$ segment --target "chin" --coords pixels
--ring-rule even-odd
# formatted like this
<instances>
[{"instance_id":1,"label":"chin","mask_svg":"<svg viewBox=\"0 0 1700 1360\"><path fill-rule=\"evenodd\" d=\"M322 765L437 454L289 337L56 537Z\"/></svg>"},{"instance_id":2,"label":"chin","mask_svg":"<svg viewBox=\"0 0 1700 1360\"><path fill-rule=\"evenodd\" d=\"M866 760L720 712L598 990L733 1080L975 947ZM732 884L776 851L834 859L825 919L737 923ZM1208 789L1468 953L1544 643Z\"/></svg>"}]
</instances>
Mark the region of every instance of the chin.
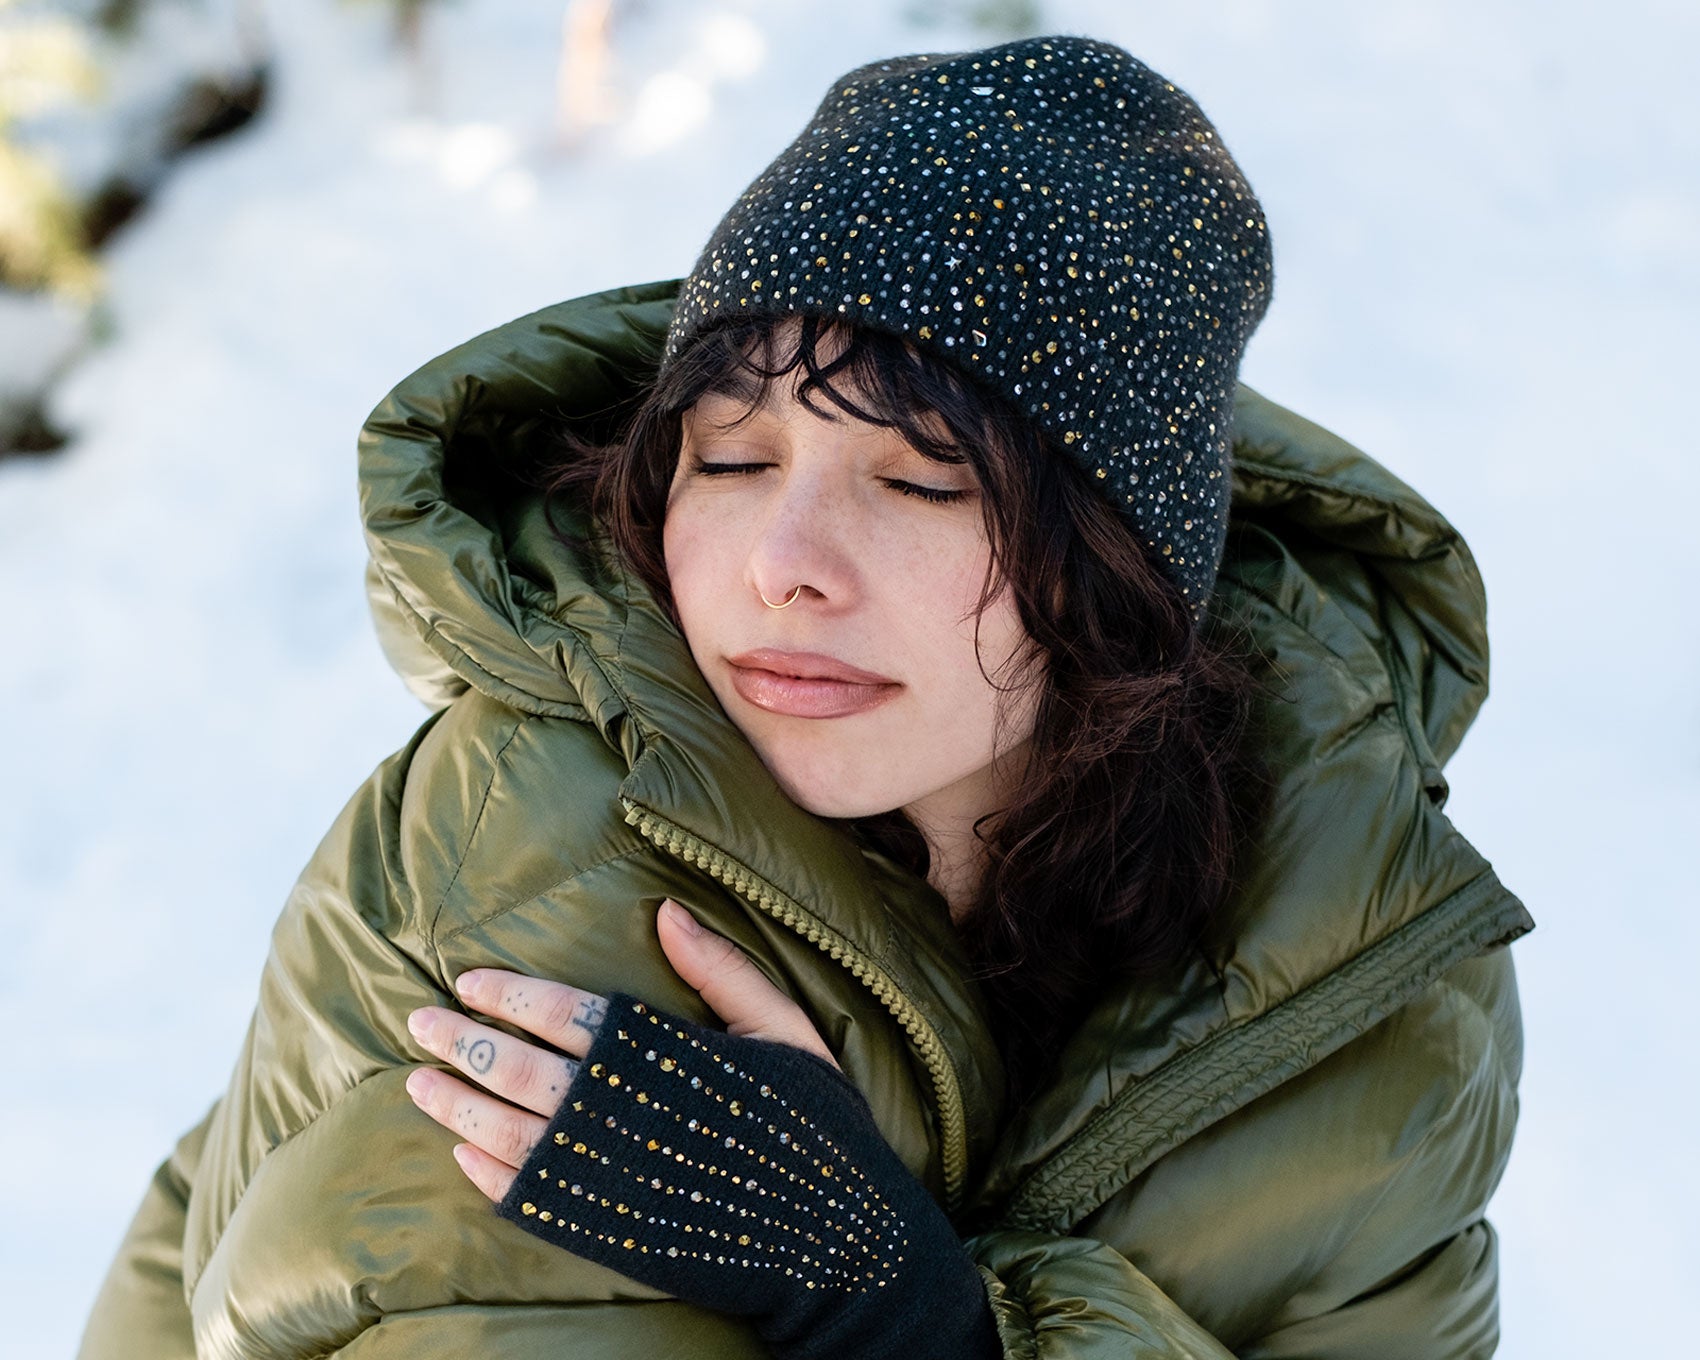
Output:
<instances>
[{"instance_id":1,"label":"chin","mask_svg":"<svg viewBox=\"0 0 1700 1360\"><path fill-rule=\"evenodd\" d=\"M757 751L784 793L801 808L819 817L842 820L864 817L890 811L902 804L902 799L889 792L857 787L857 781L842 770L797 767L786 762L770 759L769 752Z\"/></svg>"},{"instance_id":2,"label":"chin","mask_svg":"<svg viewBox=\"0 0 1700 1360\"><path fill-rule=\"evenodd\" d=\"M888 799L848 796L840 789L818 789L806 786L798 787L783 779L778 779L780 786L791 800L806 811L823 818L843 820L869 816L892 810L900 804Z\"/></svg>"}]
</instances>

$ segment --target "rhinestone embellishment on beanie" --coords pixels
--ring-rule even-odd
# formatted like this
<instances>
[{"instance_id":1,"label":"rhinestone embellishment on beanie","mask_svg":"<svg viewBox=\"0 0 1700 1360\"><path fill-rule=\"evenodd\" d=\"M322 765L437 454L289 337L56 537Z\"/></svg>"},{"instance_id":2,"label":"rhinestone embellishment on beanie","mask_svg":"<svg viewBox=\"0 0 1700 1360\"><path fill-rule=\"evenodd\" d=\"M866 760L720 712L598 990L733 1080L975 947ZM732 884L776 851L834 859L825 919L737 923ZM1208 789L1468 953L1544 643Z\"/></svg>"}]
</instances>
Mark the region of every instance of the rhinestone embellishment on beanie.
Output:
<instances>
[{"instance_id":1,"label":"rhinestone embellishment on beanie","mask_svg":"<svg viewBox=\"0 0 1700 1360\"><path fill-rule=\"evenodd\" d=\"M903 57L857 69L838 80L802 134L754 181L724 217L681 290L663 364L718 319L764 313L801 313L837 318L900 335L955 364L1025 412L1103 491L1197 613L1207 601L1222 553L1229 496L1228 432L1240 353L1267 306L1273 275L1263 209L1207 119L1188 96L1120 48L1086 39L1052 36L964 54Z\"/></svg>"}]
</instances>

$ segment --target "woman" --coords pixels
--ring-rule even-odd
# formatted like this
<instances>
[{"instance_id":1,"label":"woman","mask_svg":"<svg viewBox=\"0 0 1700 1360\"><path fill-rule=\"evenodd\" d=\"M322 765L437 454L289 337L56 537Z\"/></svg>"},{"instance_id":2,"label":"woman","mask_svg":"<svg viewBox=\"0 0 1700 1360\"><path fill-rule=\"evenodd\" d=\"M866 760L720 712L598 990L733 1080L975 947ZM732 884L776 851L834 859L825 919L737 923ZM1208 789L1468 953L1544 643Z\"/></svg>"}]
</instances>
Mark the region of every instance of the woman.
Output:
<instances>
[{"instance_id":1,"label":"woman","mask_svg":"<svg viewBox=\"0 0 1700 1360\"><path fill-rule=\"evenodd\" d=\"M1061 38L869 66L838 81L808 129L733 206L687 283L609 293L528 316L426 366L373 413L361 453L379 615L397 663L441 710L348 806L280 920L247 1048L226 1097L160 1173L96 1310L83 1353L238 1355L891 1354L1376 1356L1487 1354L1496 1340L1493 1236L1480 1216L1509 1151L1520 1041L1506 943L1528 918L1441 814L1441 770L1486 690L1479 582L1464 546L1432 509L1363 456L1233 384L1241 347L1267 302L1269 258L1257 201L1192 101L1115 47ZM1240 683L1207 636L1237 618L1265 657L1253 748L1269 786L1228 890ZM551 497L536 489L540 447L564 414L573 454ZM445 1171L448 1142L418 1106L459 1134L468 1183ZM461 1076L417 1069L421 1045Z\"/></svg>"}]
</instances>

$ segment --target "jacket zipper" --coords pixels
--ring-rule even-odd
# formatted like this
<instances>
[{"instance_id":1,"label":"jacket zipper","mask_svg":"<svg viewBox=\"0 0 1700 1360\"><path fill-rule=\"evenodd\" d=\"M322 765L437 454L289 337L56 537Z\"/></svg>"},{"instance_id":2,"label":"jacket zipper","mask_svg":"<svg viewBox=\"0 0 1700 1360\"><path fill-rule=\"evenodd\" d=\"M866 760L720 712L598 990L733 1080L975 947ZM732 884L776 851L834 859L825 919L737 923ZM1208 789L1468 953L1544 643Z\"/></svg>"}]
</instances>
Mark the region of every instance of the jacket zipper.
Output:
<instances>
[{"instance_id":1,"label":"jacket zipper","mask_svg":"<svg viewBox=\"0 0 1700 1360\"><path fill-rule=\"evenodd\" d=\"M946 1208L953 1211L961 1202L967 1169L966 1116L955 1070L935 1029L884 970L836 931L831 930L805 909L728 854L652 812L624 799L626 821L660 848L704 870L839 963L864 985L899 1023L925 1064L932 1082L938 1109Z\"/></svg>"}]
</instances>

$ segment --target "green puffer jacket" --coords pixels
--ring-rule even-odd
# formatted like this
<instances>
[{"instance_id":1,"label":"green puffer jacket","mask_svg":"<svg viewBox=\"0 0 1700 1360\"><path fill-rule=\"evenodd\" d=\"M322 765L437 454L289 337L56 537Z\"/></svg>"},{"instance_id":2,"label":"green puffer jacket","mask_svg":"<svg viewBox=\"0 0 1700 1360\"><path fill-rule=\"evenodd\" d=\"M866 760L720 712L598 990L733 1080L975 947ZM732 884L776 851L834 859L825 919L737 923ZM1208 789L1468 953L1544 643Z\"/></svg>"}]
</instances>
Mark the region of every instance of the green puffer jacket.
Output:
<instances>
[{"instance_id":1,"label":"green puffer jacket","mask_svg":"<svg viewBox=\"0 0 1700 1360\"><path fill-rule=\"evenodd\" d=\"M1507 942L1530 927L1523 909L1442 814L1442 770L1486 693L1482 590L1466 546L1423 500L1353 448L1245 390L1238 405L1234 521L1220 600L1249 619L1279 694L1261 720L1277 785L1225 945L1169 991L1117 990L1099 1000L1037 1098L1011 1118L986 1020L940 899L924 884L788 802L720 710L653 600L608 561L562 548L520 473L561 412L602 431L653 370L674 287L654 284L561 304L477 338L412 375L372 414L360 446L375 607L393 659L437 712L356 794L305 870L278 923L249 1037L225 1097L160 1170L100 1297L81 1352L85 1358L241 1360L758 1356L762 1347L740 1322L664 1298L503 1223L448 1157L452 1137L413 1107L402 1081L419 1056L404 1021L465 968L495 964L634 995L702 1022L713 1019L668 968L655 943L653 912L667 894L736 942L812 1016L898 1152L965 1227L1012 1358L1486 1356L1497 1339L1495 1239L1481 1215L1505 1164L1515 1119L1521 1033Z\"/></svg>"}]
</instances>

